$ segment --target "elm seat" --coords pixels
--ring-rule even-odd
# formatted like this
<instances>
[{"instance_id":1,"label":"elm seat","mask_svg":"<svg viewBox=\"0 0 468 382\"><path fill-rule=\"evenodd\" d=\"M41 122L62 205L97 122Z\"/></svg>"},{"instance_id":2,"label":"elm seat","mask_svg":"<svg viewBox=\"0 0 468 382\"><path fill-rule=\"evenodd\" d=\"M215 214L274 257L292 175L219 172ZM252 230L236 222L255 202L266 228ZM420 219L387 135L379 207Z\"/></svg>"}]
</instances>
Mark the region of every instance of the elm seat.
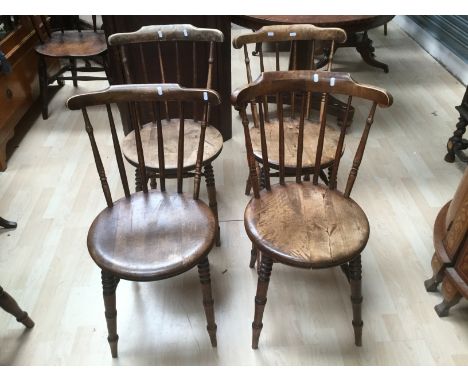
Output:
<instances>
[{"instance_id":1,"label":"elm seat","mask_svg":"<svg viewBox=\"0 0 468 382\"><path fill-rule=\"evenodd\" d=\"M363 250L369 237L369 224L365 214L358 204L349 198L345 198L341 192L329 189L325 186L306 182L302 183L287 182L285 186L278 184L272 185L271 191L261 190L261 198L252 198L245 210L245 225L248 236L261 251L265 251L280 262L295 266L309 268L323 268L347 263Z\"/></svg>"},{"instance_id":2,"label":"elm seat","mask_svg":"<svg viewBox=\"0 0 468 382\"><path fill-rule=\"evenodd\" d=\"M44 56L60 58L63 57L87 58L91 56L97 56L107 52L107 47L104 32L100 31L95 32L91 30L85 30L80 32L74 31L64 31L63 33L59 31L52 32L50 39L44 43L36 47L36 52Z\"/></svg>"},{"instance_id":3,"label":"elm seat","mask_svg":"<svg viewBox=\"0 0 468 382\"><path fill-rule=\"evenodd\" d=\"M285 169L295 174L297 158L297 148L299 129L299 119L285 118L283 122L284 126L285 154ZM320 124L306 119L304 122L304 147L302 168L313 170L315 163L317 142L320 129ZM269 122L264 122L266 140L268 149L268 156L270 166L277 169L279 166L279 150L278 146L279 136L279 123L277 118L271 118ZM327 125L321 161L321 168L326 168L331 166L334 160L339 137L339 131ZM261 147L260 129L253 127L250 131L255 159L260 163L263 163Z\"/></svg>"},{"instance_id":4,"label":"elm seat","mask_svg":"<svg viewBox=\"0 0 468 382\"><path fill-rule=\"evenodd\" d=\"M100 268L111 272L120 278L141 281L150 281L164 279L184 272L197 265L213 246L215 235L215 218L210 208L202 200L195 200L187 194L170 194L151 189L148 193L139 192L117 200L111 208L107 207L96 217L90 228L87 241L89 251L92 258Z\"/></svg>"},{"instance_id":5,"label":"elm seat","mask_svg":"<svg viewBox=\"0 0 468 382\"><path fill-rule=\"evenodd\" d=\"M175 172L177 168L178 138L178 130L179 120L173 119L171 120L161 120L164 140L164 148L165 170L168 172ZM190 171L195 169L200 131L200 122L188 119L184 121L184 171ZM143 149L145 153L145 166L150 169L155 170L159 169L157 138L157 125L151 122L144 125L140 132ZM203 166L210 163L221 153L223 146L223 139L219 131L213 126L206 126L203 159ZM123 139L122 146L123 153L125 157L132 165L137 166L138 158L134 130Z\"/></svg>"}]
</instances>

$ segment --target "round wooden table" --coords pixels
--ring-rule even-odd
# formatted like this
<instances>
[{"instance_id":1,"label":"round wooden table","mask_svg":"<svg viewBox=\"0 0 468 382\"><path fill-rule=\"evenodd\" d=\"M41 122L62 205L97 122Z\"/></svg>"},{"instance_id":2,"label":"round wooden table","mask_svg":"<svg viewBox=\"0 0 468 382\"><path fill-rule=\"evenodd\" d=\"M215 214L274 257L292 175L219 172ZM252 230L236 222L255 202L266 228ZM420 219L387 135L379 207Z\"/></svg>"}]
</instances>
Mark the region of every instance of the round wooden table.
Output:
<instances>
[{"instance_id":1,"label":"round wooden table","mask_svg":"<svg viewBox=\"0 0 468 382\"><path fill-rule=\"evenodd\" d=\"M355 47L365 62L370 65L381 68L388 74L388 66L384 63L377 61L374 53L375 49L372 45L372 41L368 36L367 31L374 28L387 24L395 16L391 15L376 16L374 15L356 15L348 16L330 15L326 16L308 15L290 15L286 16L274 15L258 15L254 16L232 16L232 22L255 31L266 25L291 24L312 24L319 27L335 27L344 29L348 37L346 43L341 44L337 44L337 48L344 47ZM298 69L302 61L298 58ZM304 56L304 69L306 60Z\"/></svg>"}]
</instances>

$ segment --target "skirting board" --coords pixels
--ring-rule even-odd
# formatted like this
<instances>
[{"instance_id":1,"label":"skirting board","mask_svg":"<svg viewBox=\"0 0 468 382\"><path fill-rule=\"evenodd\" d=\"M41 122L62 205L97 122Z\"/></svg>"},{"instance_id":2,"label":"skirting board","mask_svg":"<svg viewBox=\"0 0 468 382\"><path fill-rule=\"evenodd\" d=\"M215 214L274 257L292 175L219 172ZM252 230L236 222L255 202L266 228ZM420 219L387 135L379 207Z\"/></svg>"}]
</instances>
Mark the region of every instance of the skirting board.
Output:
<instances>
[{"instance_id":1,"label":"skirting board","mask_svg":"<svg viewBox=\"0 0 468 382\"><path fill-rule=\"evenodd\" d=\"M468 85L468 64L466 63L443 45L429 33L423 29L413 21L406 16L396 16L394 20L398 26L402 29L421 46L464 85Z\"/></svg>"}]
</instances>

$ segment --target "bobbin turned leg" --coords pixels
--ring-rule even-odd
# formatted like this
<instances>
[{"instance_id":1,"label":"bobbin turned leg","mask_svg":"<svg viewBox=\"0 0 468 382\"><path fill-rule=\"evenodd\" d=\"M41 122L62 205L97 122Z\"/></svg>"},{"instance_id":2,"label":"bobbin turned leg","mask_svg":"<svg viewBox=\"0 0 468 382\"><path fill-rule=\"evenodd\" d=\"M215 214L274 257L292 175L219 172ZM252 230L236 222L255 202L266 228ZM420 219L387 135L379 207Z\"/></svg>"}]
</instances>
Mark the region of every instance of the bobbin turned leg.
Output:
<instances>
[{"instance_id":1,"label":"bobbin turned leg","mask_svg":"<svg viewBox=\"0 0 468 382\"><path fill-rule=\"evenodd\" d=\"M209 205L213 212L215 216L216 225L217 229L216 238L216 246L221 246L220 239L220 230L218 218L218 211L217 206L216 191L214 174L212 165L213 164L209 163L204 166L204 170L205 178L207 189L209 201Z\"/></svg>"},{"instance_id":2,"label":"bobbin turned leg","mask_svg":"<svg viewBox=\"0 0 468 382\"><path fill-rule=\"evenodd\" d=\"M138 192L143 190L142 185L142 180L140 174L139 167L135 168L135 191Z\"/></svg>"},{"instance_id":3,"label":"bobbin turned leg","mask_svg":"<svg viewBox=\"0 0 468 382\"><path fill-rule=\"evenodd\" d=\"M21 309L15 300L8 293L4 291L2 287L0 287L0 307L2 308L7 312L11 314L15 317L17 321L23 324L28 329L32 328L35 324L28 315L27 312L21 310Z\"/></svg>"},{"instance_id":4,"label":"bobbin turned leg","mask_svg":"<svg viewBox=\"0 0 468 382\"><path fill-rule=\"evenodd\" d=\"M214 307L214 301L212 297L211 282L210 275L209 262L206 256L198 265L199 276L202 287L203 300L203 304L207 321L207 330L209 334L211 343L213 347L217 347L217 340L216 336L217 326L215 322Z\"/></svg>"},{"instance_id":5,"label":"bobbin turned leg","mask_svg":"<svg viewBox=\"0 0 468 382\"><path fill-rule=\"evenodd\" d=\"M359 255L349 263L349 272L351 291L351 298L353 313L353 317L352 324L354 329L355 339L355 346L362 346L362 332L363 322L361 316L362 297L361 286L362 272L361 259L361 255Z\"/></svg>"},{"instance_id":6,"label":"bobbin turned leg","mask_svg":"<svg viewBox=\"0 0 468 382\"><path fill-rule=\"evenodd\" d=\"M267 300L267 293L273 262L271 258L263 254L261 258L261 264L260 268L256 294L255 299L255 309L254 320L252 324L252 348L257 350L260 335L263 325L262 320L265 307Z\"/></svg>"},{"instance_id":7,"label":"bobbin turned leg","mask_svg":"<svg viewBox=\"0 0 468 382\"><path fill-rule=\"evenodd\" d=\"M119 280L110 273L103 271L101 273L102 280L103 294L104 303L105 307L105 315L107 324L108 332L108 341L110 346L111 352L113 358L117 358L118 354L118 341L119 337L117 334L117 321L116 300L116 296L115 292Z\"/></svg>"}]
</instances>

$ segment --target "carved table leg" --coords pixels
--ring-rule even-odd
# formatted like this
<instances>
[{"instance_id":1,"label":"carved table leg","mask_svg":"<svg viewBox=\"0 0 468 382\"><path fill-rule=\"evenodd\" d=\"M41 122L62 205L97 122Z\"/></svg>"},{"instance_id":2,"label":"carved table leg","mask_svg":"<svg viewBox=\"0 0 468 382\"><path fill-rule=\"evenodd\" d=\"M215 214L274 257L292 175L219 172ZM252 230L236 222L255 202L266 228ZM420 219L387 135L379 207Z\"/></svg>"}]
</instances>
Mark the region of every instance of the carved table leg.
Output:
<instances>
[{"instance_id":1,"label":"carved table leg","mask_svg":"<svg viewBox=\"0 0 468 382\"><path fill-rule=\"evenodd\" d=\"M214 175L213 168L211 163L204 165L205 179L206 183L209 201L209 205L213 212L215 216L215 220L217 229L216 236L216 246L221 246L220 237L220 230L218 217L218 213L216 193L215 180Z\"/></svg>"},{"instance_id":2,"label":"carved table leg","mask_svg":"<svg viewBox=\"0 0 468 382\"><path fill-rule=\"evenodd\" d=\"M464 118L462 114L460 114L459 121L456 125L456 129L454 132L452 137L448 139L447 146L447 153L444 159L449 163L453 163L455 159L455 153L457 152L461 160L468 163L468 157L460 151L468 148L468 140L462 138L466 131L466 127L468 124L468 120Z\"/></svg>"},{"instance_id":3,"label":"carved table leg","mask_svg":"<svg viewBox=\"0 0 468 382\"><path fill-rule=\"evenodd\" d=\"M255 309L254 320L252 324L252 348L257 350L260 335L263 325L262 320L265 307L267 300L267 292L273 263L272 259L268 256L262 255L259 275L256 295L255 298Z\"/></svg>"},{"instance_id":4,"label":"carved table leg","mask_svg":"<svg viewBox=\"0 0 468 382\"><path fill-rule=\"evenodd\" d=\"M442 293L444 298L442 302L434 307L435 310L439 317L444 317L448 315L450 308L458 303L462 297L460 293L448 277L444 277L442 285Z\"/></svg>"},{"instance_id":5,"label":"carved table leg","mask_svg":"<svg viewBox=\"0 0 468 382\"><path fill-rule=\"evenodd\" d=\"M362 35L358 36L357 34L352 38L356 44L356 48L365 62L370 65L383 69L385 73L388 73L389 71L388 65L378 61L375 59L375 55L374 53L375 49L372 44L374 42L368 37L367 30Z\"/></svg>"},{"instance_id":6,"label":"carved table leg","mask_svg":"<svg viewBox=\"0 0 468 382\"><path fill-rule=\"evenodd\" d=\"M0 226L4 228L9 228L7 229L16 228L18 223L10 221L6 220L1 217L0 218Z\"/></svg>"},{"instance_id":7,"label":"carved table leg","mask_svg":"<svg viewBox=\"0 0 468 382\"><path fill-rule=\"evenodd\" d=\"M359 255L349 263L349 272L351 291L351 298L353 313L353 317L352 324L354 329L355 337L355 346L362 346L362 332L363 322L361 316L361 308L363 299L361 289L362 270L361 261L361 255Z\"/></svg>"},{"instance_id":8,"label":"carved table leg","mask_svg":"<svg viewBox=\"0 0 468 382\"><path fill-rule=\"evenodd\" d=\"M117 334L117 322L116 299L116 288L119 280L115 276L108 272L102 271L101 273L103 292L103 296L105 308L105 315L107 324L108 332L108 341L110 346L111 352L113 358L117 358L118 354L118 341L119 337Z\"/></svg>"},{"instance_id":9,"label":"carved table leg","mask_svg":"<svg viewBox=\"0 0 468 382\"><path fill-rule=\"evenodd\" d=\"M23 324L26 328L30 328L34 327L34 323L28 315L27 312L21 310L17 303L8 293L4 291L0 285L0 307L4 309L7 312L11 314L15 317L17 321Z\"/></svg>"},{"instance_id":10,"label":"carved table leg","mask_svg":"<svg viewBox=\"0 0 468 382\"><path fill-rule=\"evenodd\" d=\"M43 56L39 56L38 65L38 70L40 90L40 95L42 115L43 119L46 120L48 119L48 82L47 67L45 59Z\"/></svg>"},{"instance_id":11,"label":"carved table leg","mask_svg":"<svg viewBox=\"0 0 468 382\"><path fill-rule=\"evenodd\" d=\"M432 258L431 263L431 264L433 271L433 276L429 279L424 282L425 287L427 292L435 292L437 289L438 285L442 282L445 268L445 265L440 262L435 252Z\"/></svg>"},{"instance_id":12,"label":"carved table leg","mask_svg":"<svg viewBox=\"0 0 468 382\"><path fill-rule=\"evenodd\" d=\"M212 295L210 272L208 257L205 257L198 265L198 269L200 281L202 286L203 304L207 321L207 330L209 334L210 340L213 347L217 347L217 340L216 336L217 326L215 322L214 305L214 301Z\"/></svg>"}]
</instances>

